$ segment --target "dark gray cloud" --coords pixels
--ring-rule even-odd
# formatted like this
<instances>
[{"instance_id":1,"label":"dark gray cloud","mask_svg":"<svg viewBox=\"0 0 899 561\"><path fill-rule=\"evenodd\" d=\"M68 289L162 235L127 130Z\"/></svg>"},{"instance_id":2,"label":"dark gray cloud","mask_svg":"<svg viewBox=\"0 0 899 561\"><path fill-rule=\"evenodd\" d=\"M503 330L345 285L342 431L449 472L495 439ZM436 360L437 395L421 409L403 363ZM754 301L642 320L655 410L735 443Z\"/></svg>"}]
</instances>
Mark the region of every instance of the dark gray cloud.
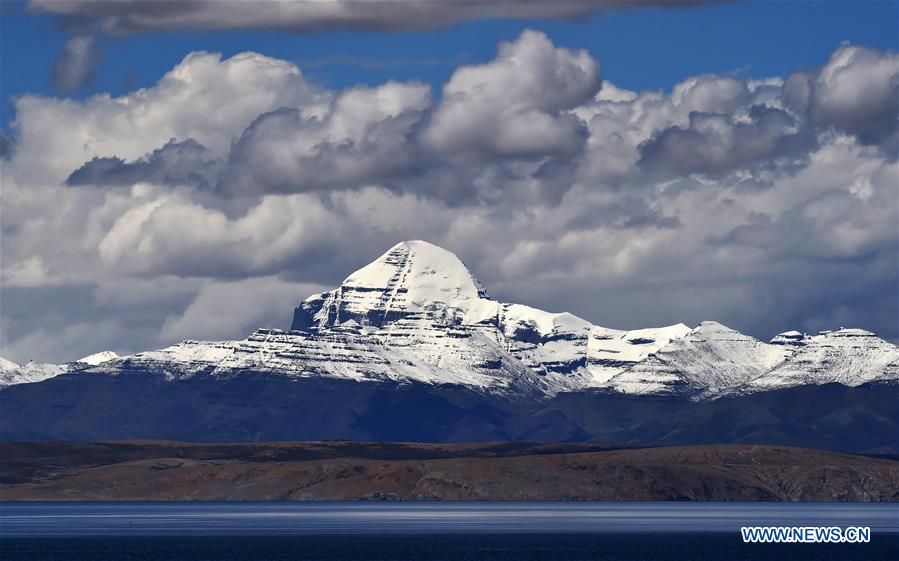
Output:
<instances>
[{"instance_id":1,"label":"dark gray cloud","mask_svg":"<svg viewBox=\"0 0 899 561\"><path fill-rule=\"evenodd\" d=\"M52 76L53 82L56 87L63 90L72 90L88 83L93 80L101 57L101 52L96 43L96 37L92 35L76 35L67 39L63 50L55 64Z\"/></svg>"},{"instance_id":2,"label":"dark gray cloud","mask_svg":"<svg viewBox=\"0 0 899 561\"><path fill-rule=\"evenodd\" d=\"M606 11L634 9L646 7L680 7L698 3L660 0L568 0L556 2L541 0L464 0L444 1L422 0L334 0L298 2L269 1L263 2L223 2L212 0L191 0L172 2L144 0L30 0L29 9L55 13L64 18L65 26L71 29L99 31L113 35L121 35L182 29L210 30L249 29L306 33L342 29L393 30L443 27L467 20L482 19L562 19L581 18Z\"/></svg>"},{"instance_id":3,"label":"dark gray cloud","mask_svg":"<svg viewBox=\"0 0 899 561\"><path fill-rule=\"evenodd\" d=\"M227 169L219 188L229 195L255 195L267 193L298 193L328 189L356 188L368 182L378 182L407 173L413 162L411 136L429 103L429 90L421 86L402 87L389 84L377 89L360 88L340 95L325 118L303 118L296 109L282 109L262 115L253 122L232 146ZM377 106L378 100L384 101L392 89L399 99L392 99L382 107Z\"/></svg>"},{"instance_id":4,"label":"dark gray cloud","mask_svg":"<svg viewBox=\"0 0 899 561\"><path fill-rule=\"evenodd\" d=\"M787 259L797 258L820 261L843 261L857 264L861 267L873 260L885 260L893 265L885 268L899 270L896 266L899 253L896 239L883 229L893 218L899 225L899 201L894 187L881 181L876 187L869 178L859 177L853 185L843 188L825 190L815 197L786 210L775 218L765 214L756 214L714 242L718 247L738 247L762 249L769 256Z\"/></svg>"},{"instance_id":5,"label":"dark gray cloud","mask_svg":"<svg viewBox=\"0 0 899 561\"><path fill-rule=\"evenodd\" d=\"M110 297L94 284L76 284L59 286L15 287L2 286L0 293L3 303L2 329L0 333L0 345L3 357L12 356L20 363L30 360L42 362L66 362L86 355L84 348L119 350L129 353L138 352L157 343L160 327L169 315L179 313L195 298L196 288L184 282L172 292L161 280L156 280L153 286L132 282L130 301Z\"/></svg>"},{"instance_id":6,"label":"dark gray cloud","mask_svg":"<svg viewBox=\"0 0 899 561\"><path fill-rule=\"evenodd\" d=\"M875 145L892 158L896 156L899 137L899 56L894 52L880 52L860 47L844 46L833 52L827 63L814 70L793 73L784 81L779 95L767 102L784 104L783 108L759 104L751 105L743 115L739 107L754 97L746 90L742 96L729 96L737 103L727 112L713 113L698 111L690 112L687 126L677 125L659 131L639 146L640 158L638 164L643 170L662 175L681 176L696 173L709 175L722 174L743 170L782 166L792 168L818 146L821 135L834 131L853 136L863 145Z\"/></svg>"},{"instance_id":7,"label":"dark gray cloud","mask_svg":"<svg viewBox=\"0 0 899 561\"><path fill-rule=\"evenodd\" d=\"M135 34L181 30L265 30L298 33L312 33L348 29L388 31L445 27L464 21L483 19L577 19L604 12L645 8L670 8L687 7L705 2L697 0L568 0L553 2L542 0L329 0L307 1L272 0L253 2L206 0L28 0L28 10L58 14L63 29L73 33L59 59L53 73L54 82L62 89L72 89L91 81L101 55L96 43L98 35L122 36Z\"/></svg>"},{"instance_id":8,"label":"dark gray cloud","mask_svg":"<svg viewBox=\"0 0 899 561\"><path fill-rule=\"evenodd\" d=\"M729 173L737 170L776 165L780 162L791 163L806 156L816 145L816 137L813 131L800 128L796 119L783 110L762 105L752 105L749 110L745 121L737 121L731 115L690 112L688 127L675 126L665 129L646 142L639 146L640 158L638 165L645 170L663 175L716 174Z\"/></svg>"},{"instance_id":9,"label":"dark gray cloud","mask_svg":"<svg viewBox=\"0 0 899 561\"><path fill-rule=\"evenodd\" d=\"M15 149L17 141L17 138L13 131L7 130L2 130L0 133L0 159L6 160L10 159Z\"/></svg>"},{"instance_id":10,"label":"dark gray cloud","mask_svg":"<svg viewBox=\"0 0 899 561\"><path fill-rule=\"evenodd\" d=\"M899 128L899 55L892 51L883 53L862 47L844 46L834 52L827 63L818 69L790 74L784 85L784 97L790 108L805 117L813 127L821 129L831 128L837 131L854 136L862 143L868 145L879 145L892 154L896 154L897 132Z\"/></svg>"},{"instance_id":11,"label":"dark gray cloud","mask_svg":"<svg viewBox=\"0 0 899 561\"><path fill-rule=\"evenodd\" d=\"M682 226L681 222L676 216L668 215L658 209L651 208L645 199L635 196L625 196L611 202L602 204L586 205L575 213L565 224L564 229L569 231L586 230L594 230L601 226L613 228L638 229L645 228L678 228Z\"/></svg>"},{"instance_id":12,"label":"dark gray cloud","mask_svg":"<svg viewBox=\"0 0 899 561\"><path fill-rule=\"evenodd\" d=\"M171 186L190 185L207 189L215 180L215 176L220 164L209 157L205 148L191 138L181 142L171 139L168 143L140 159L128 162L118 157L94 158L71 173L65 183L71 186L129 186L140 183L154 183Z\"/></svg>"}]
</instances>

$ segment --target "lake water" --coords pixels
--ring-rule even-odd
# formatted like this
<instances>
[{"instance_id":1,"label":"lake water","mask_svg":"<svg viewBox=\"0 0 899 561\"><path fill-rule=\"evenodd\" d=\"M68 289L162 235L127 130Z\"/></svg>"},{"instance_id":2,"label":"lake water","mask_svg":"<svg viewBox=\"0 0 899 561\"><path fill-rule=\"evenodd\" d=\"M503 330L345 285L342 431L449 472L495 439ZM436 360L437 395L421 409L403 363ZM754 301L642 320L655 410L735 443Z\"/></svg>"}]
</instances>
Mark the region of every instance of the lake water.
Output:
<instances>
[{"instance_id":1,"label":"lake water","mask_svg":"<svg viewBox=\"0 0 899 561\"><path fill-rule=\"evenodd\" d=\"M899 551L899 504L689 503L350 503L0 503L0 558L7 560L36 560L109 561L121 559L207 561L222 560L424 560L631 559L896 559ZM738 531L741 526L870 526L873 532L870 544L743 544Z\"/></svg>"}]
</instances>

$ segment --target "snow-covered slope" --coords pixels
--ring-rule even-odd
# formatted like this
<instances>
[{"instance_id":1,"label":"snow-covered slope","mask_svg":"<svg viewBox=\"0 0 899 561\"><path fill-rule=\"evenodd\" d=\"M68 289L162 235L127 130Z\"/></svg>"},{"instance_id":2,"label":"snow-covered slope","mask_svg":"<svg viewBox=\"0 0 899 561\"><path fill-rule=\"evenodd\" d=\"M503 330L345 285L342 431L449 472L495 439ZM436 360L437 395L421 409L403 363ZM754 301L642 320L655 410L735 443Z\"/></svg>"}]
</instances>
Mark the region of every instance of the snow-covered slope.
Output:
<instances>
[{"instance_id":1,"label":"snow-covered slope","mask_svg":"<svg viewBox=\"0 0 899 561\"><path fill-rule=\"evenodd\" d=\"M592 385L604 386L613 376L640 362L667 345L673 340L685 337L692 329L682 323L666 327L643 329L628 331L621 331L596 327L592 330L588 351L588 369L592 376Z\"/></svg>"},{"instance_id":2,"label":"snow-covered slope","mask_svg":"<svg viewBox=\"0 0 899 561\"><path fill-rule=\"evenodd\" d=\"M899 347L888 342L865 330L844 328L839 330L805 338L794 353L783 362L768 372L749 381L745 391L754 392L811 384L838 383L849 386L856 386L871 382L899 382Z\"/></svg>"},{"instance_id":3,"label":"snow-covered slope","mask_svg":"<svg viewBox=\"0 0 899 561\"><path fill-rule=\"evenodd\" d=\"M644 394L676 394L693 396L714 397L727 393L775 367L792 352L781 346L767 344L745 335L716 322L706 321L683 337L674 339L667 345L641 362L614 376L605 385L621 393Z\"/></svg>"},{"instance_id":4,"label":"snow-covered slope","mask_svg":"<svg viewBox=\"0 0 899 561\"><path fill-rule=\"evenodd\" d=\"M0 356L0 388L21 384L37 382L57 376L61 374L94 366L95 366L119 357L116 353L109 351L102 351L71 362L60 364L42 363L31 361L21 366Z\"/></svg>"},{"instance_id":5,"label":"snow-covered slope","mask_svg":"<svg viewBox=\"0 0 899 561\"><path fill-rule=\"evenodd\" d=\"M81 358L74 362L95 366L120 357L119 355L111 351L102 351Z\"/></svg>"},{"instance_id":6,"label":"snow-covered slope","mask_svg":"<svg viewBox=\"0 0 899 561\"><path fill-rule=\"evenodd\" d=\"M15 370L19 368L18 364L2 357L0 357L0 373L10 372Z\"/></svg>"},{"instance_id":7,"label":"snow-covered slope","mask_svg":"<svg viewBox=\"0 0 899 561\"><path fill-rule=\"evenodd\" d=\"M274 373L300 379L322 377L363 382L388 382L462 385L483 390L534 396L545 384L525 366L475 327L462 325L448 327L420 317L407 317L376 330L364 330L350 320L340 327L315 333L261 328L243 341L212 342L186 341L161 350L136 354L106 366L112 373L122 367L160 373L169 379L190 377L202 373L224 376Z\"/></svg>"},{"instance_id":8,"label":"snow-covered slope","mask_svg":"<svg viewBox=\"0 0 899 561\"><path fill-rule=\"evenodd\" d=\"M4 387L14 383L16 373L21 366L16 363L0 356L0 387Z\"/></svg>"},{"instance_id":9,"label":"snow-covered slope","mask_svg":"<svg viewBox=\"0 0 899 561\"><path fill-rule=\"evenodd\" d=\"M58 375L68 371L69 367L66 365L62 365L39 363L31 361L23 365L18 365L3 358L0 364L0 388L18 384L38 382Z\"/></svg>"}]
</instances>

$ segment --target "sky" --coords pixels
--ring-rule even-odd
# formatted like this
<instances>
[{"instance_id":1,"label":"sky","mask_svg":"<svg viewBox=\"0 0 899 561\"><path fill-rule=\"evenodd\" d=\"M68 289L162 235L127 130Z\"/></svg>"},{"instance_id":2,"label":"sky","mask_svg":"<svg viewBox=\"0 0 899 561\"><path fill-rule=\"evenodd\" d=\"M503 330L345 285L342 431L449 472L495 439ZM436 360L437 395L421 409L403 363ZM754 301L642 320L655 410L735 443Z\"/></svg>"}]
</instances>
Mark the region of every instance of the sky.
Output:
<instances>
[{"instance_id":1,"label":"sky","mask_svg":"<svg viewBox=\"0 0 899 561\"><path fill-rule=\"evenodd\" d=\"M556 311L568 310L602 326L634 328L713 319L765 340L789 328L809 332L852 325L899 339L897 111L899 107L896 2L744 2L695 4L595 2L263 2L3 2L0 26L0 356L17 361L68 361L106 348L126 354L190 339L242 338L259 326L288 327L293 307L308 295L331 287L402 239L425 239L456 252L496 298Z\"/></svg>"}]
</instances>

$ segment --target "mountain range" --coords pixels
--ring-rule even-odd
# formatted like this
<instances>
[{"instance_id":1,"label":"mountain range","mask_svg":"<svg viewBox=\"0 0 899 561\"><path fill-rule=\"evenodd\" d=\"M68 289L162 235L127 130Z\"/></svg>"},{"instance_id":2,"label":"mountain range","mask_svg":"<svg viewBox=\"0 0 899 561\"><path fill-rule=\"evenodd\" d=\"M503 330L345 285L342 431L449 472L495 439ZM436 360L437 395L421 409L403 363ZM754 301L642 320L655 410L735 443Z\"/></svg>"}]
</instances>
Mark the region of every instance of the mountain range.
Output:
<instances>
[{"instance_id":1,"label":"mountain range","mask_svg":"<svg viewBox=\"0 0 899 561\"><path fill-rule=\"evenodd\" d=\"M118 358L117 354L111 351L102 351L81 358L77 360L62 364L42 363L34 361L21 365L7 359L0 357L0 388L13 385L37 382L57 376L64 373L87 368Z\"/></svg>"},{"instance_id":2,"label":"mountain range","mask_svg":"<svg viewBox=\"0 0 899 561\"><path fill-rule=\"evenodd\" d=\"M710 320L693 327L682 324L627 331L598 326L567 312L557 313L493 300L467 267L451 252L421 240L399 243L373 262L347 277L338 288L308 297L295 310L290 330L259 329L242 341L184 341L170 347L121 357L107 351L62 365L0 363L0 435L4 440L27 439L170 438L237 441L279 438L386 438L414 440L602 440L632 444L726 442L809 445L859 451L895 451L899 378L899 347L863 329L845 328L809 335L790 330L764 342ZM785 398L799 408L793 411L781 410Z\"/></svg>"}]
</instances>

